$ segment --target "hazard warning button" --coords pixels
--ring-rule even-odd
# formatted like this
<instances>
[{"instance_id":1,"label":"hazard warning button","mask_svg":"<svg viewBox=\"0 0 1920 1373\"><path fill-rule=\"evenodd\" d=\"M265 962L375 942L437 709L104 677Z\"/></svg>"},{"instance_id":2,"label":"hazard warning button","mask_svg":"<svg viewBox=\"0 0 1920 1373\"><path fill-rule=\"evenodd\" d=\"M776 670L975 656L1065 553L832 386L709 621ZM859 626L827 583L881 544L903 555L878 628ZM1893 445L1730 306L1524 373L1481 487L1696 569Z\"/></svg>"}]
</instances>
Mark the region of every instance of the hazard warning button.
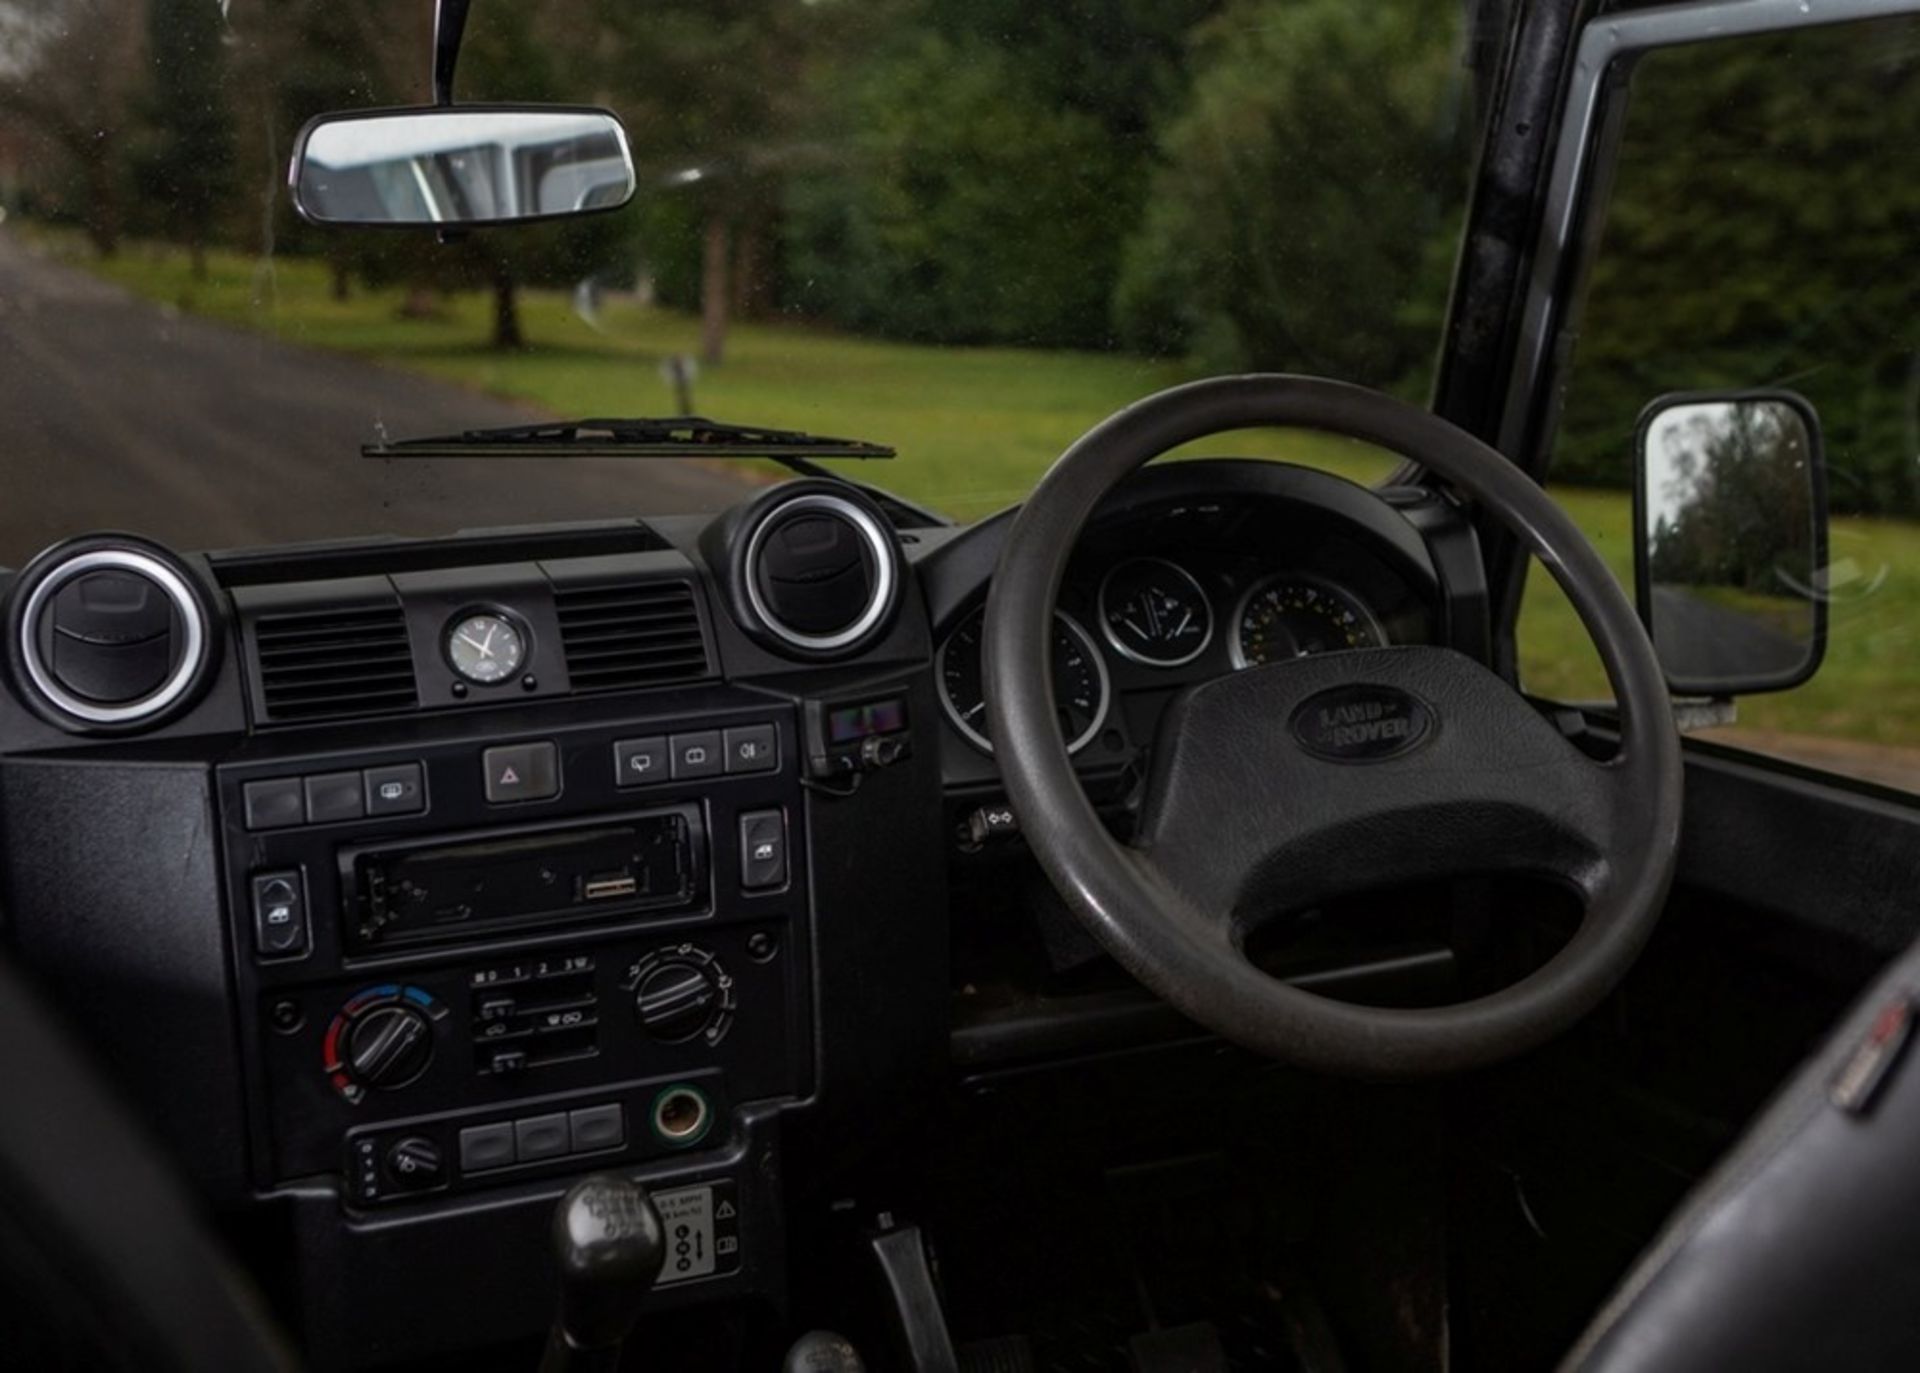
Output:
<instances>
[{"instance_id":1,"label":"hazard warning button","mask_svg":"<svg viewBox=\"0 0 1920 1373\"><path fill-rule=\"evenodd\" d=\"M498 804L544 800L558 795L561 788L556 744L548 741L488 748L483 754L484 791L487 802Z\"/></svg>"}]
</instances>

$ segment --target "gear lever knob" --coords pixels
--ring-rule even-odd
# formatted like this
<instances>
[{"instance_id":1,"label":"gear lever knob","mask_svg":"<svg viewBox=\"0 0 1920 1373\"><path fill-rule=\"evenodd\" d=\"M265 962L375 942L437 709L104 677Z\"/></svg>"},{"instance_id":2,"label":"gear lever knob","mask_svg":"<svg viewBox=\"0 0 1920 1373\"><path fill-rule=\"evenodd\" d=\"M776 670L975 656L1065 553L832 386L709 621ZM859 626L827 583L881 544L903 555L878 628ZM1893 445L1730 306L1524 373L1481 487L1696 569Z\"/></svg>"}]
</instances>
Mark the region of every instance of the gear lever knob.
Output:
<instances>
[{"instance_id":1,"label":"gear lever knob","mask_svg":"<svg viewBox=\"0 0 1920 1373\"><path fill-rule=\"evenodd\" d=\"M637 1319L662 1267L665 1251L662 1223L644 1187L614 1173L590 1175L570 1188L557 1207L550 1232L560 1278L561 1302L542 1365L542 1373L572 1373L617 1365L620 1347Z\"/></svg>"}]
</instances>

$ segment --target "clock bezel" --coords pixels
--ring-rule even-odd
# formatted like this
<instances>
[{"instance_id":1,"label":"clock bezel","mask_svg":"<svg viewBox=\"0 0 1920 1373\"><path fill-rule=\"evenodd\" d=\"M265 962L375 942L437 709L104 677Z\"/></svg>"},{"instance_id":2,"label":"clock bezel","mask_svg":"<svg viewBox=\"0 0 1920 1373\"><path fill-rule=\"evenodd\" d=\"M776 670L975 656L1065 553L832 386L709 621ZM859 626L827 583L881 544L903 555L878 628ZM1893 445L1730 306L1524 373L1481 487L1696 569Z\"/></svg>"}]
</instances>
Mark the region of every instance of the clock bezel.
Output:
<instances>
[{"instance_id":1,"label":"clock bezel","mask_svg":"<svg viewBox=\"0 0 1920 1373\"><path fill-rule=\"evenodd\" d=\"M461 609L449 617L443 625L439 638L441 657L457 683L474 688L494 688L516 681L526 672L533 653L534 643L532 632L525 619L499 606L479 604ZM461 668L453 652L453 644L457 632L471 620L484 617L495 619L505 624L518 637L521 648L520 657L511 669L497 679L485 680L471 676Z\"/></svg>"}]
</instances>

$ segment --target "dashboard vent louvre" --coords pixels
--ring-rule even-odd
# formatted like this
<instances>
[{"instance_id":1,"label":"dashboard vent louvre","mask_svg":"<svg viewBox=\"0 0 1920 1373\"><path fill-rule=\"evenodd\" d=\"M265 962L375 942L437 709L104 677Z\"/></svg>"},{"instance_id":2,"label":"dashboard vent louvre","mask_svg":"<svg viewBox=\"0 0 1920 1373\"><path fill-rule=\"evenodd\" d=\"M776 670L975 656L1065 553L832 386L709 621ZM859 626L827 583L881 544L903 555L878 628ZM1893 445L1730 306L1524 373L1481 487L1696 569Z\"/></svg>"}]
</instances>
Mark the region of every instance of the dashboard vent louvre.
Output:
<instances>
[{"instance_id":1,"label":"dashboard vent louvre","mask_svg":"<svg viewBox=\"0 0 1920 1373\"><path fill-rule=\"evenodd\" d=\"M418 706L416 681L405 616L398 604L355 608L340 608L263 616L254 625L253 636L260 676L262 703L267 719L278 722L411 711Z\"/></svg>"},{"instance_id":2,"label":"dashboard vent louvre","mask_svg":"<svg viewBox=\"0 0 1920 1373\"><path fill-rule=\"evenodd\" d=\"M595 692L665 685L709 678L712 670L699 607L691 587L681 580L556 588L556 604L568 674L575 692Z\"/></svg>"}]
</instances>

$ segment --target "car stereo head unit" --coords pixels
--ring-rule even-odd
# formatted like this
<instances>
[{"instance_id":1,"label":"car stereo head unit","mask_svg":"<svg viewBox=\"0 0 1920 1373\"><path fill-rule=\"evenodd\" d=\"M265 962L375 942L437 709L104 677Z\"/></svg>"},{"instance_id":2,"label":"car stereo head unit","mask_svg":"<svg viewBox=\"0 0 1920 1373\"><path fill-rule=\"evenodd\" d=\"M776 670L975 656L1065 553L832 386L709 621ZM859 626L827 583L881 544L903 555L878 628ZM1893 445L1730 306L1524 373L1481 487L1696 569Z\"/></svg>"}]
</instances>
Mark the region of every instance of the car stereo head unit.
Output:
<instances>
[{"instance_id":1,"label":"car stereo head unit","mask_svg":"<svg viewBox=\"0 0 1920 1373\"><path fill-rule=\"evenodd\" d=\"M500 931L627 917L643 913L679 913L703 907L707 898L705 826L699 805L685 804L599 819L466 837L454 836L404 844L344 848L340 854L342 889L352 895L345 932L349 951L490 936Z\"/></svg>"}]
</instances>

